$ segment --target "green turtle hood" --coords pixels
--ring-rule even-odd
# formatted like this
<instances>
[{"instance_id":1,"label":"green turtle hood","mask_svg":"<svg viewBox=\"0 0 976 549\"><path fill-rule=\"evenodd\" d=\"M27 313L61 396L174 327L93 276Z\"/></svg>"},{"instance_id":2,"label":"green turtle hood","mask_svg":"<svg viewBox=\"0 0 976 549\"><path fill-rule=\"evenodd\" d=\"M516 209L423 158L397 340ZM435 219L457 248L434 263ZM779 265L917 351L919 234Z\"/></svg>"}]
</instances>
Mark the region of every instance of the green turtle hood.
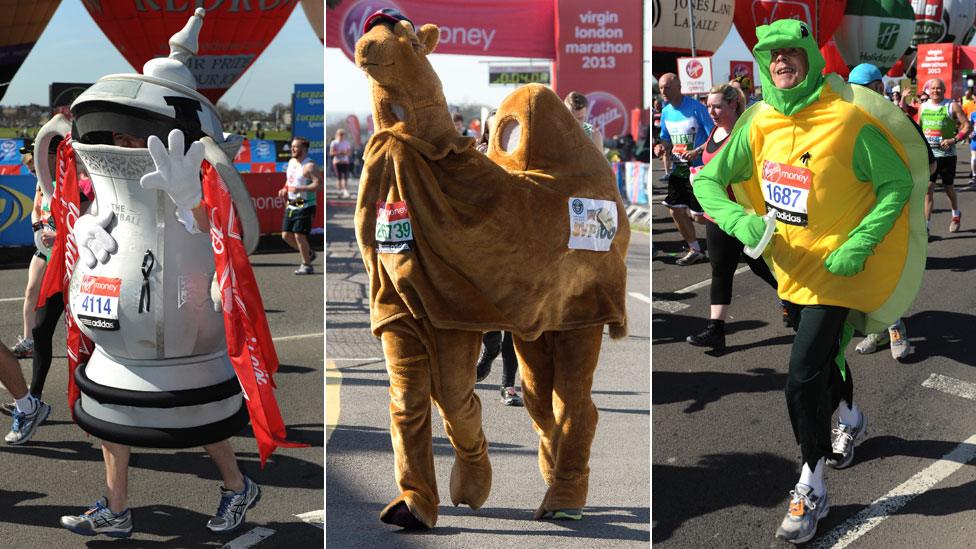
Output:
<instances>
[{"instance_id":1,"label":"green turtle hood","mask_svg":"<svg viewBox=\"0 0 976 549\"><path fill-rule=\"evenodd\" d=\"M768 25L761 25L756 29L757 43L753 49L754 56L759 66L763 97L766 102L779 112L789 116L814 102L819 96L825 81L823 74L825 61L806 23L791 19L776 20ZM773 83L769 67L772 57L771 51L779 48L802 48L807 54L809 69L805 79L792 89L779 89Z\"/></svg>"}]
</instances>

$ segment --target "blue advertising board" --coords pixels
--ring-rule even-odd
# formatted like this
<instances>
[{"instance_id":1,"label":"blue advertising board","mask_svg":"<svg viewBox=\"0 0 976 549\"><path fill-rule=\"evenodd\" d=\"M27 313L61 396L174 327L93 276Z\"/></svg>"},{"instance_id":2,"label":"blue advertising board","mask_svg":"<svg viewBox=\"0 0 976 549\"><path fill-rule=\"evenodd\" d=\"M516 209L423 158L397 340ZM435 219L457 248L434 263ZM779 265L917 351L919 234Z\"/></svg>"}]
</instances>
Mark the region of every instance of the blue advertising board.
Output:
<instances>
[{"instance_id":1,"label":"blue advertising board","mask_svg":"<svg viewBox=\"0 0 976 549\"><path fill-rule=\"evenodd\" d=\"M0 246L34 246L31 216L36 185L36 179L30 175L12 175L8 176L0 176Z\"/></svg>"},{"instance_id":2,"label":"blue advertising board","mask_svg":"<svg viewBox=\"0 0 976 549\"><path fill-rule=\"evenodd\" d=\"M325 131L324 104L324 84L295 84L292 105L292 135L304 137L310 141L309 157L321 167L324 161Z\"/></svg>"}]
</instances>

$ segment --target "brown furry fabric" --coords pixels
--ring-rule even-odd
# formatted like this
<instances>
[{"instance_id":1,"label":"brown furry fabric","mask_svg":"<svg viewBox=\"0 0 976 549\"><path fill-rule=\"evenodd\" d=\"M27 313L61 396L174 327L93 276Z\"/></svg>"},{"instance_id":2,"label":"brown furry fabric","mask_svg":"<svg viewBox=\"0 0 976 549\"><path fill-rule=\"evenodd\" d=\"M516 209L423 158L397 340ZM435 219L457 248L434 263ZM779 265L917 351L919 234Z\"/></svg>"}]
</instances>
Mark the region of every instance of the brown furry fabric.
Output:
<instances>
[{"instance_id":1,"label":"brown furry fabric","mask_svg":"<svg viewBox=\"0 0 976 549\"><path fill-rule=\"evenodd\" d=\"M430 437L430 398L437 402L456 455L450 486L452 503L480 507L490 491L491 475L481 423L480 403L473 391L478 333L494 329L509 329L521 339L527 359L522 362L536 389L526 397L541 438L540 463L549 488L543 508L581 507L586 497L589 448L597 421L589 394L605 323L613 338L626 335L626 253L630 235L627 217L609 166L556 95L543 86L527 86L514 92L500 107L489 158L473 149L473 139L460 137L453 126L439 80L425 57L436 48L438 28L427 24L417 31L406 21L373 27L356 44L356 62L370 77L377 131L368 144L356 211L356 235L370 281L371 330L382 339L390 378L391 426L399 494L381 514L382 520L405 528L435 525L438 500ZM552 403L552 393L572 384L568 403ZM565 364L553 362L564 354L576 357ZM579 246L606 247L604 252ZM559 431L571 431L558 442Z\"/></svg>"},{"instance_id":2,"label":"brown furry fabric","mask_svg":"<svg viewBox=\"0 0 976 549\"><path fill-rule=\"evenodd\" d=\"M371 323L374 331L399 316L428 317L437 327L481 331L504 328L526 339L535 339L544 331L560 331L610 323L614 337L625 335L626 255L630 229L611 169L555 94L544 86L525 86L504 100L496 118L498 131L489 149L490 160L473 149L469 138L444 139L439 143L411 134L409 126L401 122L377 132L368 144L356 215L357 234L371 280ZM614 202L617 219L610 251L604 252L568 248L572 229L568 204L571 196ZM375 235L378 203L406 203L414 238L410 253L378 253ZM508 128L517 125L521 131L518 145L509 153L499 148Z\"/></svg>"}]
</instances>

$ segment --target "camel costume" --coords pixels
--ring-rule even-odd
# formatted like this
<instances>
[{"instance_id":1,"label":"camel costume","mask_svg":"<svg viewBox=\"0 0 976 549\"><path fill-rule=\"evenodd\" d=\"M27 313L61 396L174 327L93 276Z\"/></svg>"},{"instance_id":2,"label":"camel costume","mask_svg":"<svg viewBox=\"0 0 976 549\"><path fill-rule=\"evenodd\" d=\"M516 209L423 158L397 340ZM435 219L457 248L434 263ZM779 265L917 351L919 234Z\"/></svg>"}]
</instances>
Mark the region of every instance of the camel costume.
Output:
<instances>
[{"instance_id":1,"label":"camel costume","mask_svg":"<svg viewBox=\"0 0 976 549\"><path fill-rule=\"evenodd\" d=\"M512 94L500 105L488 158L474 149L474 140L457 135L439 81L427 59L438 42L438 27L426 24L418 31L398 12L384 10L369 18L356 48L356 62L370 77L377 131L367 146L356 214L357 237L370 282L370 328L382 340L390 381L391 425L396 481L402 493L381 512L382 521L409 528L434 527L439 500L433 463L430 399L438 406L456 455L450 482L451 502L480 508L490 492L491 470L481 420L481 403L473 389L482 331L501 329L513 331L522 369L526 405L540 436L539 465L549 489L536 518L551 510L582 508L587 494L589 450L595 431L597 413L589 395L605 323L614 339L626 335L625 290L629 226L610 168L556 95L544 86L525 86Z\"/></svg>"}]
</instances>

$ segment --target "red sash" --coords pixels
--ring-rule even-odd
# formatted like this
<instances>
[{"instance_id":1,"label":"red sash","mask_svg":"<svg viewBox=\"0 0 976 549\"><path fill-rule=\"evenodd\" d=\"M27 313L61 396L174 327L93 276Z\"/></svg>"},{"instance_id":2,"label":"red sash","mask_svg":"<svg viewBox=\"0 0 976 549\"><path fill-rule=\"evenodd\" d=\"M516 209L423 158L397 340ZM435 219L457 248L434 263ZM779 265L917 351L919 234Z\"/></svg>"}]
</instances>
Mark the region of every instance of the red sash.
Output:
<instances>
[{"instance_id":1,"label":"red sash","mask_svg":"<svg viewBox=\"0 0 976 549\"><path fill-rule=\"evenodd\" d=\"M276 447L304 447L309 445L287 441L285 427L273 392L275 385L272 377L279 365L259 290L241 236L241 227L230 195L217 170L205 161L203 167L203 199L208 211L211 227L210 231L223 307L225 331L229 357L243 390L259 451L261 466Z\"/></svg>"},{"instance_id":2,"label":"red sash","mask_svg":"<svg viewBox=\"0 0 976 549\"><path fill-rule=\"evenodd\" d=\"M70 302L68 293L71 276L78 257L78 247L72 231L75 223L80 215L80 197L77 177L75 156L69 134L58 146L55 190L51 202L51 214L55 222L56 230L56 239L49 258L38 301L38 308L42 307L48 298L60 292L64 300L65 308L64 320L67 334L67 353L69 374L68 397L69 407L74 417L74 404L81 394L74 381L74 372L78 364L87 362L94 347L90 339L83 335L70 313Z\"/></svg>"}]
</instances>

